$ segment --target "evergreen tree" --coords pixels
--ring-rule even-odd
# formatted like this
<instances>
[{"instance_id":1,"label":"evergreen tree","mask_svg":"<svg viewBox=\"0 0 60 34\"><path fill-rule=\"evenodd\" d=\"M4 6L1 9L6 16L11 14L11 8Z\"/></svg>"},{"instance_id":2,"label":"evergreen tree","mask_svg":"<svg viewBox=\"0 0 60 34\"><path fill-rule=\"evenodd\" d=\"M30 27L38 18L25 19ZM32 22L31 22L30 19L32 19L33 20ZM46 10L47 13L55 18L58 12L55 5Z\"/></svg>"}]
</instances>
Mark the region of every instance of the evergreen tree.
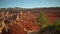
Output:
<instances>
[{"instance_id":1,"label":"evergreen tree","mask_svg":"<svg viewBox=\"0 0 60 34\"><path fill-rule=\"evenodd\" d=\"M42 12L44 11L40 12L37 18L37 23L42 26L42 25L47 23L48 21L48 19L46 17L44 12Z\"/></svg>"},{"instance_id":2,"label":"evergreen tree","mask_svg":"<svg viewBox=\"0 0 60 34\"><path fill-rule=\"evenodd\" d=\"M37 23L40 27L40 30L39 29L38 34L42 33L39 31L43 28L46 29L47 24L48 20L46 17L44 12L42 11L41 11L38 16L37 19Z\"/></svg>"}]
</instances>

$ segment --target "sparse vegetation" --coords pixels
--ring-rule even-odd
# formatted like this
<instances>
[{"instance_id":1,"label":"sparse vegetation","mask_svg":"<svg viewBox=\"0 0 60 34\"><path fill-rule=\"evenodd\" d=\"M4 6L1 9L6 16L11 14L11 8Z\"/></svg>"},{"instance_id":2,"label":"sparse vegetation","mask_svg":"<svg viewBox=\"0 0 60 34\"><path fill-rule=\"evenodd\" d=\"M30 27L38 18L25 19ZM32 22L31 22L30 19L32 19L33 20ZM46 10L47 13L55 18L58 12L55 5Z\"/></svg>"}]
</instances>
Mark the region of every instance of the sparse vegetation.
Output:
<instances>
[{"instance_id":1,"label":"sparse vegetation","mask_svg":"<svg viewBox=\"0 0 60 34\"><path fill-rule=\"evenodd\" d=\"M60 34L60 20L59 20L55 21L55 22L56 23L48 25L42 28L38 33L39 34Z\"/></svg>"}]
</instances>

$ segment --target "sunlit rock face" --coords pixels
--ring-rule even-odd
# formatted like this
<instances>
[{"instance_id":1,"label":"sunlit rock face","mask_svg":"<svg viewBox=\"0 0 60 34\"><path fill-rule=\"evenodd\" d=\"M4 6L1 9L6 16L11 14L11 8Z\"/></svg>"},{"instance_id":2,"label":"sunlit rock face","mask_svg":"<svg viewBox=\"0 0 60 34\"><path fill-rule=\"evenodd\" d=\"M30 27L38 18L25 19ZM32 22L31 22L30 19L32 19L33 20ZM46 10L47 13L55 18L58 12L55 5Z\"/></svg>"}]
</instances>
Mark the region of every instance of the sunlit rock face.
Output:
<instances>
[{"instance_id":1,"label":"sunlit rock face","mask_svg":"<svg viewBox=\"0 0 60 34\"><path fill-rule=\"evenodd\" d=\"M30 33L28 34L33 33L37 31L38 31L39 28L38 25L35 24L30 22L23 22L18 24L12 24L14 25L10 26L9 30L10 28L10 34L21 34L19 33L23 34L27 34ZM23 29L26 28L26 30ZM26 31L27 30L29 31Z\"/></svg>"},{"instance_id":2,"label":"sunlit rock face","mask_svg":"<svg viewBox=\"0 0 60 34\"><path fill-rule=\"evenodd\" d=\"M36 19L36 14L30 13L30 12L23 13L21 12L21 14L19 13L18 14L9 14L9 12L6 13L6 17L4 13L4 18L2 18L2 25L3 25L3 28L2 29L0 29L0 32L2 32L3 34L7 34L8 33L8 34L27 34L38 31L39 28L39 26L36 24L36 20L35 19ZM13 19L14 17L13 16L15 16L15 19ZM26 28L26 30L23 29ZM34 17L34 18L33 17ZM26 31L27 30L27 31Z\"/></svg>"},{"instance_id":3,"label":"sunlit rock face","mask_svg":"<svg viewBox=\"0 0 60 34\"><path fill-rule=\"evenodd\" d=\"M24 28L22 24L20 25L16 24L12 24L14 25L10 26L10 33L13 34L21 34L19 33L24 34L26 33L26 34L28 33L24 31Z\"/></svg>"},{"instance_id":4,"label":"sunlit rock face","mask_svg":"<svg viewBox=\"0 0 60 34\"><path fill-rule=\"evenodd\" d=\"M16 24L14 24L11 26L10 27L9 31L10 29L10 34L26 34L28 33L24 31L23 26L22 28L20 24L20 26Z\"/></svg>"}]
</instances>

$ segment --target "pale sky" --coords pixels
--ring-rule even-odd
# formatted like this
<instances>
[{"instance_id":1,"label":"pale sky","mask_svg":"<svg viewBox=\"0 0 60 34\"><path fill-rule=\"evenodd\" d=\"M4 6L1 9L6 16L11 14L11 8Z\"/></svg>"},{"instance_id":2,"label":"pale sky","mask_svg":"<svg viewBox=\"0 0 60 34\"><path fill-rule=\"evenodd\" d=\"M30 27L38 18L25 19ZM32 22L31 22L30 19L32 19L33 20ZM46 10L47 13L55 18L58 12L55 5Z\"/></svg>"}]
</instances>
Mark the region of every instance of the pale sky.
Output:
<instances>
[{"instance_id":1,"label":"pale sky","mask_svg":"<svg viewBox=\"0 0 60 34\"><path fill-rule=\"evenodd\" d=\"M28 8L32 8L45 7L60 7L60 0L0 0L0 8L6 8L11 7L15 7Z\"/></svg>"}]
</instances>

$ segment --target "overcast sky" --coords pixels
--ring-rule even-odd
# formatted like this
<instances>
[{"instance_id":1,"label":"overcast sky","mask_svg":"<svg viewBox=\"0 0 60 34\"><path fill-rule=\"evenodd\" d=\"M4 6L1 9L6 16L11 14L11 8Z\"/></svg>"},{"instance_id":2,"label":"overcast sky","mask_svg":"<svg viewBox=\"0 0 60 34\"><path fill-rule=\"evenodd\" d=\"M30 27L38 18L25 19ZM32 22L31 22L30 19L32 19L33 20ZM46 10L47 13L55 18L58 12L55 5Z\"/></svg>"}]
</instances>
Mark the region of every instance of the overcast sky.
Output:
<instances>
[{"instance_id":1,"label":"overcast sky","mask_svg":"<svg viewBox=\"0 0 60 34\"><path fill-rule=\"evenodd\" d=\"M11 7L15 7L28 8L32 8L45 7L60 7L60 0L0 0L0 8L6 8Z\"/></svg>"}]
</instances>

